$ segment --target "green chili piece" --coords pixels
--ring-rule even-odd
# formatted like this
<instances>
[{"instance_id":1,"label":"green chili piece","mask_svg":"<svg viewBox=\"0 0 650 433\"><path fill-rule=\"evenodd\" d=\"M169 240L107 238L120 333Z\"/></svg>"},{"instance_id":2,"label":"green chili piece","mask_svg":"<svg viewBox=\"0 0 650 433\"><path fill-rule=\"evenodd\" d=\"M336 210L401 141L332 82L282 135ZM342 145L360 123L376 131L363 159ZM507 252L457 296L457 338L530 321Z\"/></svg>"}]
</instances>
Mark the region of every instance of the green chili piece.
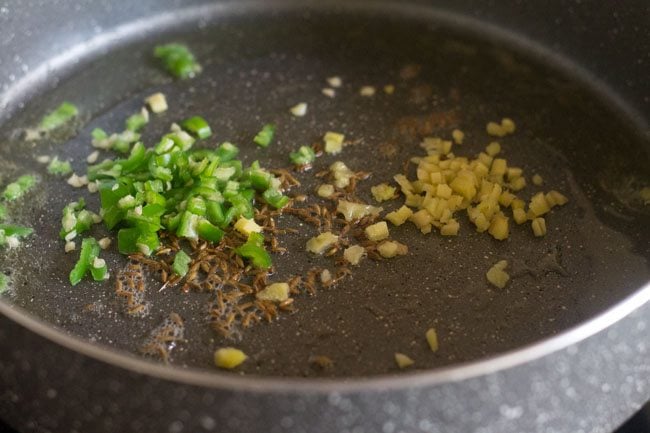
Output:
<instances>
[{"instance_id":1,"label":"green chili piece","mask_svg":"<svg viewBox=\"0 0 650 433\"><path fill-rule=\"evenodd\" d=\"M94 142L95 141L100 141L104 140L108 138L108 135L103 129L99 128L94 128L91 132L91 136Z\"/></svg>"},{"instance_id":2,"label":"green chili piece","mask_svg":"<svg viewBox=\"0 0 650 433\"><path fill-rule=\"evenodd\" d=\"M176 234L180 237L197 240L198 236L197 228L200 218L199 216L188 211L185 211L182 216L179 223L178 229Z\"/></svg>"},{"instance_id":3,"label":"green chili piece","mask_svg":"<svg viewBox=\"0 0 650 433\"><path fill-rule=\"evenodd\" d=\"M268 269L272 265L270 254L264 249L264 236L259 233L251 233L248 238L247 242L235 250L238 255L251 261L254 266L261 269Z\"/></svg>"},{"instance_id":4,"label":"green chili piece","mask_svg":"<svg viewBox=\"0 0 650 433\"><path fill-rule=\"evenodd\" d=\"M123 228L118 231L118 249L121 254L127 255L139 252L137 244L141 231L137 228Z\"/></svg>"},{"instance_id":5,"label":"green chili piece","mask_svg":"<svg viewBox=\"0 0 650 433\"><path fill-rule=\"evenodd\" d=\"M194 116L187 119L182 122L181 125L184 129L191 133L200 139L205 139L212 135L212 131L209 125L205 119L199 116Z\"/></svg>"},{"instance_id":6,"label":"green chili piece","mask_svg":"<svg viewBox=\"0 0 650 433\"><path fill-rule=\"evenodd\" d=\"M218 227L212 224L207 220L200 220L197 227L198 234L200 238L213 243L218 243L222 238L225 232Z\"/></svg>"},{"instance_id":7,"label":"green chili piece","mask_svg":"<svg viewBox=\"0 0 650 433\"><path fill-rule=\"evenodd\" d=\"M220 203L213 201L208 201L206 204L206 215L208 220L212 223L217 225L221 225L225 219L223 205Z\"/></svg>"},{"instance_id":8,"label":"green chili piece","mask_svg":"<svg viewBox=\"0 0 650 433\"><path fill-rule=\"evenodd\" d=\"M237 156L239 152L238 147L233 144L229 142L224 142L216 149L216 153L220 160L220 161L225 162L233 160Z\"/></svg>"},{"instance_id":9,"label":"green chili piece","mask_svg":"<svg viewBox=\"0 0 650 433\"><path fill-rule=\"evenodd\" d=\"M127 130L137 132L143 128L149 121L147 116L142 113L137 113L128 117L125 122L125 126Z\"/></svg>"},{"instance_id":10,"label":"green chili piece","mask_svg":"<svg viewBox=\"0 0 650 433\"><path fill-rule=\"evenodd\" d=\"M154 50L154 56L162 61L163 64L167 71L177 78L184 79L192 77L201 71L201 67L193 55L185 45L174 43L156 46Z\"/></svg>"},{"instance_id":11,"label":"green chili piece","mask_svg":"<svg viewBox=\"0 0 650 433\"><path fill-rule=\"evenodd\" d=\"M136 242L136 246L138 251L144 255L148 256L158 249L160 245L160 241L156 231L141 231Z\"/></svg>"},{"instance_id":12,"label":"green chili piece","mask_svg":"<svg viewBox=\"0 0 650 433\"><path fill-rule=\"evenodd\" d=\"M7 217L7 208L2 204L0 204L0 221L2 221L6 219Z\"/></svg>"},{"instance_id":13,"label":"green chili piece","mask_svg":"<svg viewBox=\"0 0 650 433\"><path fill-rule=\"evenodd\" d=\"M9 287L9 277L5 274L0 272L0 294L4 293Z\"/></svg>"},{"instance_id":14,"label":"green chili piece","mask_svg":"<svg viewBox=\"0 0 650 433\"><path fill-rule=\"evenodd\" d=\"M97 255L90 264L89 268L92 276L95 281L105 281L108 277L108 268L106 263L104 259L100 259Z\"/></svg>"},{"instance_id":15,"label":"green chili piece","mask_svg":"<svg viewBox=\"0 0 650 433\"><path fill-rule=\"evenodd\" d=\"M78 109L74 104L67 102L63 102L60 106L42 118L39 127L41 130L48 131L56 129L69 121L73 118L78 115Z\"/></svg>"},{"instance_id":16,"label":"green chili piece","mask_svg":"<svg viewBox=\"0 0 650 433\"><path fill-rule=\"evenodd\" d=\"M7 224L0 224L0 230L8 237L14 236L18 238L23 238L29 236L34 232L32 228L17 225Z\"/></svg>"},{"instance_id":17,"label":"green chili piece","mask_svg":"<svg viewBox=\"0 0 650 433\"><path fill-rule=\"evenodd\" d=\"M263 193L263 197L266 202L277 209L282 208L287 205L290 200L287 196L283 195L280 191L273 189L268 189Z\"/></svg>"},{"instance_id":18,"label":"green chili piece","mask_svg":"<svg viewBox=\"0 0 650 433\"><path fill-rule=\"evenodd\" d=\"M190 256L182 250L179 250L176 255L173 262L172 269L175 274L181 277L185 276L189 270L189 266L192 260Z\"/></svg>"},{"instance_id":19,"label":"green chili piece","mask_svg":"<svg viewBox=\"0 0 650 433\"><path fill-rule=\"evenodd\" d=\"M272 124L266 124L258 134L254 137L253 141L261 147L265 148L269 146L272 141L274 137L276 127Z\"/></svg>"},{"instance_id":20,"label":"green chili piece","mask_svg":"<svg viewBox=\"0 0 650 433\"><path fill-rule=\"evenodd\" d=\"M47 168L48 173L55 175L59 175L62 176L70 174L73 170L69 161L62 161L57 158L59 157L54 157L48 165Z\"/></svg>"},{"instance_id":21,"label":"green chili piece","mask_svg":"<svg viewBox=\"0 0 650 433\"><path fill-rule=\"evenodd\" d=\"M37 182L36 176L31 175L23 175L18 178L15 182L8 184L3 193L4 199L8 201L13 201L21 197L32 189L32 188Z\"/></svg>"},{"instance_id":22,"label":"green chili piece","mask_svg":"<svg viewBox=\"0 0 650 433\"><path fill-rule=\"evenodd\" d=\"M302 146L296 151L290 153L290 159L292 163L299 166L306 165L310 164L314 162L316 157L315 152L311 147L307 146Z\"/></svg>"},{"instance_id":23,"label":"green chili piece","mask_svg":"<svg viewBox=\"0 0 650 433\"><path fill-rule=\"evenodd\" d=\"M270 187L270 180L272 176L271 174L265 171L261 170L252 170L249 175L252 187L259 191L264 191Z\"/></svg>"},{"instance_id":24,"label":"green chili piece","mask_svg":"<svg viewBox=\"0 0 650 433\"><path fill-rule=\"evenodd\" d=\"M95 258L98 257L100 249L99 245L94 238L83 238L79 259L70 273L69 278L70 282L73 286L78 284L84 277L90 269Z\"/></svg>"}]
</instances>

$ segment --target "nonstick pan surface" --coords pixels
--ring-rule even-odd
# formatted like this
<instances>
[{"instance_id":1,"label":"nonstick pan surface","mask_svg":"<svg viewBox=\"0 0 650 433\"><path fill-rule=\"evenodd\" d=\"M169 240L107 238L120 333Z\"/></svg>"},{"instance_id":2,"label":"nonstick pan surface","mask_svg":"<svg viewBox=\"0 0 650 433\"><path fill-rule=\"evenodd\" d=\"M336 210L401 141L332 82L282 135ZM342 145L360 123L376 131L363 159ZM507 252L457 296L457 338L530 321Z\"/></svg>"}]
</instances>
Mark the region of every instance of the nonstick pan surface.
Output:
<instances>
[{"instance_id":1,"label":"nonstick pan surface","mask_svg":"<svg viewBox=\"0 0 650 433\"><path fill-rule=\"evenodd\" d=\"M536 54L447 21L356 11L286 11L245 14L210 14L164 25L144 34L134 30L119 42L88 54L69 68L62 78L41 89L1 128L0 173L2 183L30 171L43 176L42 186L16 213L15 220L35 228L35 234L22 249L1 254L0 268L11 272L14 287L2 298L65 331L111 349L135 353L150 332L172 311L185 319L187 340L172 351L172 366L212 368L212 350L223 345L236 345L251 357L239 370L246 374L281 376L367 376L395 373L394 352L409 353L419 370L478 360L538 341L589 320L649 281L649 210L634 193L648 184L648 143L641 126L632 123L598 89ZM377 262L366 259L350 278L335 288L296 298L297 312L244 331L240 339L224 340L207 326L208 295L150 286L145 297L153 305L147 318L127 318L111 284L84 283L70 288L66 278L77 257L63 254L58 234L62 206L82 195L97 210L97 197L68 187L63 180L50 177L34 160L40 154L72 159L75 172L84 173L92 129L121 130L125 118L139 109L145 97L159 90L167 95L171 110L153 119L143 135L148 146L174 122L197 113L209 120L215 133L208 146L227 140L240 144L245 162L258 159L268 167L286 167L288 153L301 145L315 143L327 130L339 130L355 142L338 158L322 157L314 170L320 171L339 158L352 168L372 172L372 177L361 185L361 197L370 201L369 186L390 180L410 157L419 154L422 135L448 136L457 127L467 135L457 154L473 156L492 140L485 132L486 122L508 116L516 120L517 133L500 141L507 161L545 179L545 188L561 190L571 201L547 217L549 231L545 239L534 238L528 226L513 226L509 240L501 242L475 232L466 217L461 218L461 235L455 238L421 234L411 225L391 229L393 236L410 247L408 257ZM173 81L161 70L151 55L154 45L171 41L187 43L203 65L203 72L193 80ZM21 131L64 100L75 102L83 113L76 129L32 144L21 140ZM275 259L281 277L328 261L306 256L303 243L317 232L305 225L300 234L287 240L288 254ZM498 259L511 262L513 279L504 290L492 289L485 280L485 273ZM259 150L250 139L267 121L278 124L277 141L267 150ZM395 94L363 98L357 92L362 85L395 85ZM331 100L320 92L328 76L341 75L344 85ZM430 326L438 330L441 350L431 354L423 335ZM331 369L316 369L307 361L313 356L328 356L335 363ZM112 270L117 270L126 263L113 246L105 255ZM307 102L310 110L304 118L292 118L287 109L299 102ZM300 176L304 190L312 191L317 182L310 173ZM298 221L285 216L280 224L295 227ZM524 191L531 195L540 188L530 186ZM405 68L420 72L409 78ZM107 234L97 228L97 238Z\"/></svg>"}]
</instances>

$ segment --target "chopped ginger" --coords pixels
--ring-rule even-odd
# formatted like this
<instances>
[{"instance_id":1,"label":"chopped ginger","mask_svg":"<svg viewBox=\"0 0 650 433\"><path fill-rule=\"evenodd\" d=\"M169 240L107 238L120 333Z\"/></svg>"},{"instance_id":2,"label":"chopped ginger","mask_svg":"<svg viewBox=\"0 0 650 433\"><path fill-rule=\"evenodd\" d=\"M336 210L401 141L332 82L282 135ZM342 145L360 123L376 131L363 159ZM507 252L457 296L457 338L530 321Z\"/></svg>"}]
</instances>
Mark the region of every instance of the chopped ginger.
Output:
<instances>
[{"instance_id":1,"label":"chopped ginger","mask_svg":"<svg viewBox=\"0 0 650 433\"><path fill-rule=\"evenodd\" d=\"M494 216L490 224L488 231L495 239L499 240L503 240L507 238L509 234L508 225L508 218L504 216L502 212L500 212Z\"/></svg>"},{"instance_id":2,"label":"chopped ginger","mask_svg":"<svg viewBox=\"0 0 650 433\"><path fill-rule=\"evenodd\" d=\"M337 161L330 166L330 170L335 180L334 185L339 188L343 188L347 187L350 183L350 181L354 174L343 162Z\"/></svg>"},{"instance_id":3,"label":"chopped ginger","mask_svg":"<svg viewBox=\"0 0 650 433\"><path fill-rule=\"evenodd\" d=\"M539 217L532 220L531 225L533 232L536 237L540 237L545 236L546 232L546 223L544 218Z\"/></svg>"},{"instance_id":4,"label":"chopped ginger","mask_svg":"<svg viewBox=\"0 0 650 433\"><path fill-rule=\"evenodd\" d=\"M402 225L405 222L413 215L413 211L407 206L403 206L395 211L391 212L386 215L386 220L390 221L393 225L398 226Z\"/></svg>"},{"instance_id":5,"label":"chopped ginger","mask_svg":"<svg viewBox=\"0 0 650 433\"><path fill-rule=\"evenodd\" d=\"M446 236L455 236L458 234L460 226L458 222L454 219L450 219L446 224L441 227L440 231L441 235Z\"/></svg>"},{"instance_id":6,"label":"chopped ginger","mask_svg":"<svg viewBox=\"0 0 650 433\"><path fill-rule=\"evenodd\" d=\"M494 157L495 156L501 152L501 147L500 143L495 141L496 142L491 142L486 148L485 150L487 154Z\"/></svg>"},{"instance_id":7,"label":"chopped ginger","mask_svg":"<svg viewBox=\"0 0 650 433\"><path fill-rule=\"evenodd\" d=\"M253 219L248 219L244 217L240 217L240 219L235 223L234 228L242 234L247 236L254 232L258 233L262 232L262 227L257 224Z\"/></svg>"},{"instance_id":8,"label":"chopped ginger","mask_svg":"<svg viewBox=\"0 0 650 433\"><path fill-rule=\"evenodd\" d=\"M527 218L526 211L522 208L516 208L514 209L513 210L513 218L517 224L522 224L528 220Z\"/></svg>"},{"instance_id":9,"label":"chopped ginger","mask_svg":"<svg viewBox=\"0 0 650 433\"><path fill-rule=\"evenodd\" d=\"M318 187L317 191L317 195L323 198L329 198L335 193L335 189L333 185L329 184L323 184Z\"/></svg>"},{"instance_id":10,"label":"chopped ginger","mask_svg":"<svg viewBox=\"0 0 650 433\"><path fill-rule=\"evenodd\" d=\"M235 368L244 362L247 358L246 354L242 351L238 349L230 347L222 348L215 351L214 356L214 361L216 366L220 368L227 369L231 369Z\"/></svg>"},{"instance_id":11,"label":"chopped ginger","mask_svg":"<svg viewBox=\"0 0 650 433\"><path fill-rule=\"evenodd\" d=\"M326 232L319 235L308 240L306 246L307 251L311 252L315 254L323 254L327 250L338 242L339 237L330 232Z\"/></svg>"},{"instance_id":12,"label":"chopped ginger","mask_svg":"<svg viewBox=\"0 0 650 433\"><path fill-rule=\"evenodd\" d=\"M508 262L505 260L501 260L491 267L486 274L487 280L493 285L501 289L505 287L510 278L508 274L505 272L505 268L508 266Z\"/></svg>"},{"instance_id":13,"label":"chopped ginger","mask_svg":"<svg viewBox=\"0 0 650 433\"><path fill-rule=\"evenodd\" d=\"M358 220L366 216L371 215L378 215L383 210L381 207L377 207L369 205L362 203L357 203L344 200L339 200L337 208L337 212L343 215L346 221L353 221Z\"/></svg>"},{"instance_id":14,"label":"chopped ginger","mask_svg":"<svg viewBox=\"0 0 650 433\"><path fill-rule=\"evenodd\" d=\"M365 228L365 233L368 240L373 241L379 241L385 239L389 236L389 232L387 224L385 221L380 221Z\"/></svg>"},{"instance_id":15,"label":"chopped ginger","mask_svg":"<svg viewBox=\"0 0 650 433\"><path fill-rule=\"evenodd\" d=\"M516 128L515 122L512 119L508 118L503 118L501 122L501 127L504 132L508 134L511 134L515 132Z\"/></svg>"},{"instance_id":16,"label":"chopped ginger","mask_svg":"<svg viewBox=\"0 0 650 433\"><path fill-rule=\"evenodd\" d=\"M387 258L392 258L399 255L406 255L408 252L408 248L407 246L396 241L385 241L377 246L377 250L382 257Z\"/></svg>"},{"instance_id":17,"label":"chopped ginger","mask_svg":"<svg viewBox=\"0 0 650 433\"><path fill-rule=\"evenodd\" d=\"M344 259L352 265L358 265L363 257L365 257L367 253L364 247L358 245L354 245L345 249L344 254Z\"/></svg>"},{"instance_id":18,"label":"chopped ginger","mask_svg":"<svg viewBox=\"0 0 650 433\"><path fill-rule=\"evenodd\" d=\"M377 202L381 202L393 199L396 192L396 188L385 183L384 183L371 187L371 192L374 198Z\"/></svg>"},{"instance_id":19,"label":"chopped ginger","mask_svg":"<svg viewBox=\"0 0 650 433\"><path fill-rule=\"evenodd\" d=\"M486 132L490 135L494 136L501 137L505 136L506 134L501 125L495 122L489 122L486 126Z\"/></svg>"},{"instance_id":20,"label":"chopped ginger","mask_svg":"<svg viewBox=\"0 0 650 433\"><path fill-rule=\"evenodd\" d=\"M289 297L289 291L290 289L288 283L274 283L267 286L262 290L256 294L257 299L275 302L281 302L286 301Z\"/></svg>"},{"instance_id":21,"label":"chopped ginger","mask_svg":"<svg viewBox=\"0 0 650 433\"><path fill-rule=\"evenodd\" d=\"M395 353L394 357L396 363L400 369L403 369L408 367L414 364L414 362L411 358L404 354L400 353Z\"/></svg>"},{"instance_id":22,"label":"chopped ginger","mask_svg":"<svg viewBox=\"0 0 650 433\"><path fill-rule=\"evenodd\" d=\"M437 333L435 329L431 328L426 331L425 336L428 344L432 352L434 352L438 351L439 347L439 345Z\"/></svg>"},{"instance_id":23,"label":"chopped ginger","mask_svg":"<svg viewBox=\"0 0 650 433\"><path fill-rule=\"evenodd\" d=\"M462 144L464 139L464 134L461 130L457 129L454 129L452 132L452 137L455 143L458 144Z\"/></svg>"},{"instance_id":24,"label":"chopped ginger","mask_svg":"<svg viewBox=\"0 0 650 433\"><path fill-rule=\"evenodd\" d=\"M534 216L540 216L550 211L550 207L546 200L544 193L541 192L534 195L531 199L529 206L530 210Z\"/></svg>"},{"instance_id":25,"label":"chopped ginger","mask_svg":"<svg viewBox=\"0 0 650 433\"><path fill-rule=\"evenodd\" d=\"M329 154L337 154L341 152L344 146L344 142L345 136L339 133L328 131L324 136L323 140L325 144L325 152Z\"/></svg>"},{"instance_id":26,"label":"chopped ginger","mask_svg":"<svg viewBox=\"0 0 650 433\"><path fill-rule=\"evenodd\" d=\"M153 113L160 113L166 111L168 108L167 102L164 94L159 92L149 96L145 100L146 103L150 108Z\"/></svg>"},{"instance_id":27,"label":"chopped ginger","mask_svg":"<svg viewBox=\"0 0 650 433\"><path fill-rule=\"evenodd\" d=\"M568 202L568 198L559 192L554 190L550 190L545 196L546 201L550 207L558 206L562 206Z\"/></svg>"}]
</instances>

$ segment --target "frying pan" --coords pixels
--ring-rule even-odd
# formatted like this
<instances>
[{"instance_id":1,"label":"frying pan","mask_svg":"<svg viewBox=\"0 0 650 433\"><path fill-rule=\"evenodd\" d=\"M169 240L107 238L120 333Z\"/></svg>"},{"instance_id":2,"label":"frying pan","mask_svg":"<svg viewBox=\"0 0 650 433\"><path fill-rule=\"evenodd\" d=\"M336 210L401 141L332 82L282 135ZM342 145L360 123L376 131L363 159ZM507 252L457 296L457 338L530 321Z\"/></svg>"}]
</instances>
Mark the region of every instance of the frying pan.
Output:
<instances>
[{"instance_id":1,"label":"frying pan","mask_svg":"<svg viewBox=\"0 0 650 433\"><path fill-rule=\"evenodd\" d=\"M46 179L15 216L37 232L21 251L4 254L0 265L11 272L14 287L2 300L0 374L3 385L0 416L23 431L385 431L611 431L648 399L649 216L634 192L648 184L647 71L647 6L640 3L612 16L588 4L559 3L545 8L508 2L488 7L472 2L258 2L46 2L30 1L2 6L2 146L0 153L2 182L26 171L41 173ZM403 259L365 263L340 287L297 299L296 313L246 331L241 340L224 342L205 325L207 297L170 290L147 292L153 310L145 319L126 318L109 285L86 284L70 288L65 277L76 258L63 254L57 238L61 207L80 195L60 180L47 177L33 158L44 153L72 159L75 171L84 171L90 132L96 126L116 131L153 91L164 91L170 102L170 112L154 120L143 136L149 144L176 120L198 113L209 119L219 139L242 143L243 159L283 167L288 151L317 140L326 129L340 129L358 143L344 151L346 165L373 173L368 185L389 180L417 150L422 133L445 135L458 126L468 134L462 153L472 156L488 143L484 123L507 116L517 119L518 134L502 141L507 158L567 194L572 202L549 216L549 235L540 242L522 228L513 229L510 241L498 243L465 227L459 239L424 236L407 227L396 229L393 236L409 245L411 254ZM132 354L148 334L172 310L185 318L188 342L174 349L170 367ZM177 40L191 45L205 71L193 80L180 82L169 79L151 57L153 45ZM63 100L74 101L83 111L75 129L36 143L24 143L19 132ZM211 350L226 343L243 348L251 357L238 374L225 374L210 368ZM500 258L513 262L513 281L504 291L491 290L484 281L485 271ZM307 232L286 240L290 253L277 259L278 269L299 270L311 264L302 250ZM278 123L278 141L264 154L250 145L251 136L266 122ZM358 87L396 85L395 97L360 98ZM323 97L324 78L340 74L345 83L334 100ZM441 350L431 355L421 334L432 325L440 332ZM415 369L400 373L393 364L393 352L406 352L416 360ZM326 355L335 361L332 369L316 370L307 362L312 355ZM287 108L303 100L311 106L306 118L292 119ZM109 250L107 260L114 270L125 260ZM409 79L399 72L418 64L419 74ZM309 173L301 178L307 190L317 185Z\"/></svg>"}]
</instances>

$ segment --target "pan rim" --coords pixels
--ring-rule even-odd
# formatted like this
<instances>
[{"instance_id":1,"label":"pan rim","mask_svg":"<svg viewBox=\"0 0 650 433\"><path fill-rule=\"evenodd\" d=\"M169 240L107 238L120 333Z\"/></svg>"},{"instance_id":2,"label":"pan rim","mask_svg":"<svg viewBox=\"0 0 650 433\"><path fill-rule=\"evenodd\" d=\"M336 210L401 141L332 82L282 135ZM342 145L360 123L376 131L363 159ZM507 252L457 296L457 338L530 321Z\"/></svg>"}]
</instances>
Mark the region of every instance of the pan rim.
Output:
<instances>
[{"instance_id":1,"label":"pan rim","mask_svg":"<svg viewBox=\"0 0 650 433\"><path fill-rule=\"evenodd\" d=\"M0 300L0 313L28 330L63 347L101 362L139 374L178 383L212 389L235 389L255 393L314 393L321 394L384 391L420 388L462 381L510 369L542 358L581 342L605 330L650 303L650 280L639 289L600 314L560 333L521 347L482 359L435 369L379 376L338 378L332 379L246 375L242 376L192 367L184 369L162 365L126 352L112 350L104 346L91 343L82 338L65 332L31 315L21 308Z\"/></svg>"},{"instance_id":2,"label":"pan rim","mask_svg":"<svg viewBox=\"0 0 650 433\"><path fill-rule=\"evenodd\" d=\"M253 393L340 393L386 391L393 389L418 388L465 380L509 369L542 358L592 337L650 303L650 280L628 296L592 318L559 333L530 344L482 359L431 370L379 376L338 378L334 379L257 376L239 376L196 368L183 369L164 366L128 353L93 344L83 338L65 333L19 307L0 299L0 314L32 332L74 352L135 373L202 388L243 390ZM325 1L317 5L320 10L333 4L342 9L375 12L390 12L422 20L428 18L463 28L475 28L477 32L507 43L508 47L528 54L572 76L614 105L617 112L621 113L640 130L646 130L644 117L632 107L624 102L619 95L585 69L570 60L524 37L480 20L424 5L398 5L384 1L365 3L342 4L335 1ZM31 71L0 96L0 106L4 106L24 95L34 82L38 82L45 71L65 67L71 58L82 58L123 38L128 43L134 39L130 37L136 31L142 31L143 21L137 20L122 25L75 46ZM213 17L219 14L266 8L270 5L262 1L244 1L237 4L202 5L180 11L169 11L145 19L145 27L151 31L170 22L174 25L201 17ZM278 3L289 8L303 3L290 0Z\"/></svg>"}]
</instances>

